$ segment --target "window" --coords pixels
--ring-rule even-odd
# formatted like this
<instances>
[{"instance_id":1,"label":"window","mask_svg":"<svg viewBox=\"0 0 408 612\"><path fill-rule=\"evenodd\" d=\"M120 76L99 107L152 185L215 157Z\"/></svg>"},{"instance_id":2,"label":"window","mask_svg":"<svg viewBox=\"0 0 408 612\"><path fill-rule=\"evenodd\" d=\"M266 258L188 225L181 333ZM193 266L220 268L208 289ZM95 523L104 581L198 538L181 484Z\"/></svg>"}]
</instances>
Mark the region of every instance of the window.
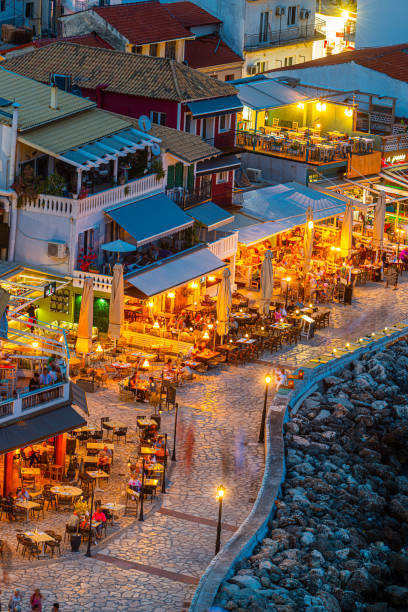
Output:
<instances>
[{"instance_id":1,"label":"window","mask_svg":"<svg viewBox=\"0 0 408 612\"><path fill-rule=\"evenodd\" d=\"M25 17L29 19L33 19L34 13L34 3L32 2L27 2L25 6Z\"/></svg>"},{"instance_id":2,"label":"window","mask_svg":"<svg viewBox=\"0 0 408 612\"><path fill-rule=\"evenodd\" d=\"M55 74L51 74L50 79L50 84L55 86L62 90L67 92L71 91L71 75L57 74L53 73Z\"/></svg>"},{"instance_id":3,"label":"window","mask_svg":"<svg viewBox=\"0 0 408 612\"><path fill-rule=\"evenodd\" d=\"M5 11L6 7L6 0L1 0L0 5L0 11L3 12Z\"/></svg>"},{"instance_id":4,"label":"window","mask_svg":"<svg viewBox=\"0 0 408 612\"><path fill-rule=\"evenodd\" d=\"M140 45L134 45L133 48L133 53L138 54L142 54L142 46Z\"/></svg>"},{"instance_id":5,"label":"window","mask_svg":"<svg viewBox=\"0 0 408 612\"><path fill-rule=\"evenodd\" d=\"M161 125L166 125L166 113L163 112L153 111L151 113L151 118L152 122Z\"/></svg>"},{"instance_id":6,"label":"window","mask_svg":"<svg viewBox=\"0 0 408 612\"><path fill-rule=\"evenodd\" d=\"M226 132L230 130L231 124L231 115L222 115L219 120L219 132Z\"/></svg>"},{"instance_id":7,"label":"window","mask_svg":"<svg viewBox=\"0 0 408 612\"><path fill-rule=\"evenodd\" d=\"M176 41L165 42L165 57L168 58L172 59L176 59Z\"/></svg>"},{"instance_id":8,"label":"window","mask_svg":"<svg viewBox=\"0 0 408 612\"><path fill-rule=\"evenodd\" d=\"M229 172L227 171L223 172L221 172L217 173L216 183L219 184L228 182L229 178Z\"/></svg>"},{"instance_id":9,"label":"window","mask_svg":"<svg viewBox=\"0 0 408 612\"><path fill-rule=\"evenodd\" d=\"M235 79L235 75L233 74L227 74L229 75L225 75L225 81L231 81Z\"/></svg>"},{"instance_id":10,"label":"window","mask_svg":"<svg viewBox=\"0 0 408 612\"><path fill-rule=\"evenodd\" d=\"M269 12L261 12L260 15L259 41L260 42L267 42L268 38L269 26Z\"/></svg>"},{"instance_id":11,"label":"window","mask_svg":"<svg viewBox=\"0 0 408 612\"><path fill-rule=\"evenodd\" d=\"M154 44L150 44L149 55L154 57L158 56L158 44L156 43Z\"/></svg>"},{"instance_id":12,"label":"window","mask_svg":"<svg viewBox=\"0 0 408 612\"><path fill-rule=\"evenodd\" d=\"M256 65L256 72L258 73L265 72L265 71L267 67L267 62L263 61L261 62L257 62Z\"/></svg>"},{"instance_id":13,"label":"window","mask_svg":"<svg viewBox=\"0 0 408 612\"><path fill-rule=\"evenodd\" d=\"M287 56L284 60L284 65L285 67L290 66L294 65L293 64L294 57L292 56L288 57Z\"/></svg>"},{"instance_id":14,"label":"window","mask_svg":"<svg viewBox=\"0 0 408 612\"><path fill-rule=\"evenodd\" d=\"M295 6L291 6L289 7L288 8L288 20L287 22L289 26L291 25L295 25L296 23L296 17L297 7Z\"/></svg>"},{"instance_id":15,"label":"window","mask_svg":"<svg viewBox=\"0 0 408 612\"><path fill-rule=\"evenodd\" d=\"M184 131L190 133L191 133L192 129L193 122L192 119L192 114L190 113L186 113L185 116L185 126Z\"/></svg>"}]
</instances>

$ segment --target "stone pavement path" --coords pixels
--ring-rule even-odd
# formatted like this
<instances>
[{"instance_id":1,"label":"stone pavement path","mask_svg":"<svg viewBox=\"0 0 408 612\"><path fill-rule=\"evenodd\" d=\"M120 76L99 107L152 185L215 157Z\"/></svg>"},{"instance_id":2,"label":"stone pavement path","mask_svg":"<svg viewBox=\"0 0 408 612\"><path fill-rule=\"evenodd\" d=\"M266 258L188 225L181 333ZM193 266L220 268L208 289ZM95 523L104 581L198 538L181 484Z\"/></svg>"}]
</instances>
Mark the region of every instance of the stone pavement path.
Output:
<instances>
[{"instance_id":1,"label":"stone pavement path","mask_svg":"<svg viewBox=\"0 0 408 612\"><path fill-rule=\"evenodd\" d=\"M92 559L85 558L83 552L55 560L32 564L30 571L14 565L9 574L9 586L2 585L3 593L2 602L5 607L11 589L18 586L24 594L24 610L28 609L28 598L34 588L40 587L45 597L45 611L58 599L64 612L96 611L179 612L187 607L198 580L213 556L216 532L217 505L215 501L216 486L225 485L223 543L250 512L262 477L263 449L257 442L264 387L263 379L268 369L268 363L223 367L218 373L212 372L178 390L179 405L178 460L172 465L168 490L158 511L147 502L148 515L144 522L134 521L120 532L118 536L96 547ZM297 365L324 351L406 318L407 281L403 278L398 291L388 290L377 284L369 284L356 290L354 306L332 305L332 327L319 331L312 341L273 355L265 355L263 360ZM90 422L98 423L100 417L108 415L124 421L134 428L136 414L149 413L151 408L119 401L116 392L111 389L90 396ZM163 413L162 430L172 434L174 414ZM191 462L188 455L189 430L194 432L194 445ZM129 443L129 455L134 446Z\"/></svg>"}]
</instances>

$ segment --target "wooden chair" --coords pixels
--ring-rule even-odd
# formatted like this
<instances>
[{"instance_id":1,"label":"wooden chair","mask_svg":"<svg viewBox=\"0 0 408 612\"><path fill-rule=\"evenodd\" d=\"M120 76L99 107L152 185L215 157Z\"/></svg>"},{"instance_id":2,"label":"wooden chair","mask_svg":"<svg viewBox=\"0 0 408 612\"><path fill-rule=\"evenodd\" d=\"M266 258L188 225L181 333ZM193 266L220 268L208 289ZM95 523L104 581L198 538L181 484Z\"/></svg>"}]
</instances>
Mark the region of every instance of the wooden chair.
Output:
<instances>
[{"instance_id":1,"label":"wooden chair","mask_svg":"<svg viewBox=\"0 0 408 612\"><path fill-rule=\"evenodd\" d=\"M136 492L129 488L126 489L126 493L125 514L127 514L129 510L129 512L134 512L137 516L138 510L140 496L140 493Z\"/></svg>"}]
</instances>

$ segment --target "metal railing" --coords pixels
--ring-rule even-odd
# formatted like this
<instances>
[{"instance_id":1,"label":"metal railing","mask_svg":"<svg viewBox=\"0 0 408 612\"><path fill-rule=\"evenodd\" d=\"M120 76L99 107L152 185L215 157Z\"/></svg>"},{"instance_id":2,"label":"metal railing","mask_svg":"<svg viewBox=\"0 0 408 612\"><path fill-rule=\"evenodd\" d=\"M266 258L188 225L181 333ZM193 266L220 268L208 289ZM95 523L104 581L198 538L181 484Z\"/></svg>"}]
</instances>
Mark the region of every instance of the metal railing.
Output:
<instances>
[{"instance_id":1,"label":"metal railing","mask_svg":"<svg viewBox=\"0 0 408 612\"><path fill-rule=\"evenodd\" d=\"M313 40L325 37L324 30L324 22L316 17L314 22L304 21L296 25L289 27L259 32L251 34L245 34L244 43L244 48L247 49L272 46L278 46L285 43L295 43L307 40Z\"/></svg>"},{"instance_id":2,"label":"metal railing","mask_svg":"<svg viewBox=\"0 0 408 612\"><path fill-rule=\"evenodd\" d=\"M63 397L64 395L64 383L59 383L59 384L46 387L42 389L35 391L30 392L21 396L22 403L21 407L22 411L24 411L38 406Z\"/></svg>"}]
</instances>

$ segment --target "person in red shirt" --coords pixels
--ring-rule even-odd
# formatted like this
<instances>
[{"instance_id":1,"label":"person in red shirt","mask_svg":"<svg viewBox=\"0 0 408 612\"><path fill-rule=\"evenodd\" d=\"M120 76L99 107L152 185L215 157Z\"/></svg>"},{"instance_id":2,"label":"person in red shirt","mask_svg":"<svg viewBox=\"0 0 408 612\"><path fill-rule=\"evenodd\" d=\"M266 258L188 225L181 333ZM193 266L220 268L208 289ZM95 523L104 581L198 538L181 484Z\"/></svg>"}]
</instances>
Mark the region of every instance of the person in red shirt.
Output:
<instances>
[{"instance_id":1,"label":"person in red shirt","mask_svg":"<svg viewBox=\"0 0 408 612\"><path fill-rule=\"evenodd\" d=\"M102 531L104 523L106 523L106 517L104 513L102 511L100 507L97 507L92 517L92 521L98 522L100 523L96 528L95 530L97 539L101 539L102 535Z\"/></svg>"}]
</instances>

